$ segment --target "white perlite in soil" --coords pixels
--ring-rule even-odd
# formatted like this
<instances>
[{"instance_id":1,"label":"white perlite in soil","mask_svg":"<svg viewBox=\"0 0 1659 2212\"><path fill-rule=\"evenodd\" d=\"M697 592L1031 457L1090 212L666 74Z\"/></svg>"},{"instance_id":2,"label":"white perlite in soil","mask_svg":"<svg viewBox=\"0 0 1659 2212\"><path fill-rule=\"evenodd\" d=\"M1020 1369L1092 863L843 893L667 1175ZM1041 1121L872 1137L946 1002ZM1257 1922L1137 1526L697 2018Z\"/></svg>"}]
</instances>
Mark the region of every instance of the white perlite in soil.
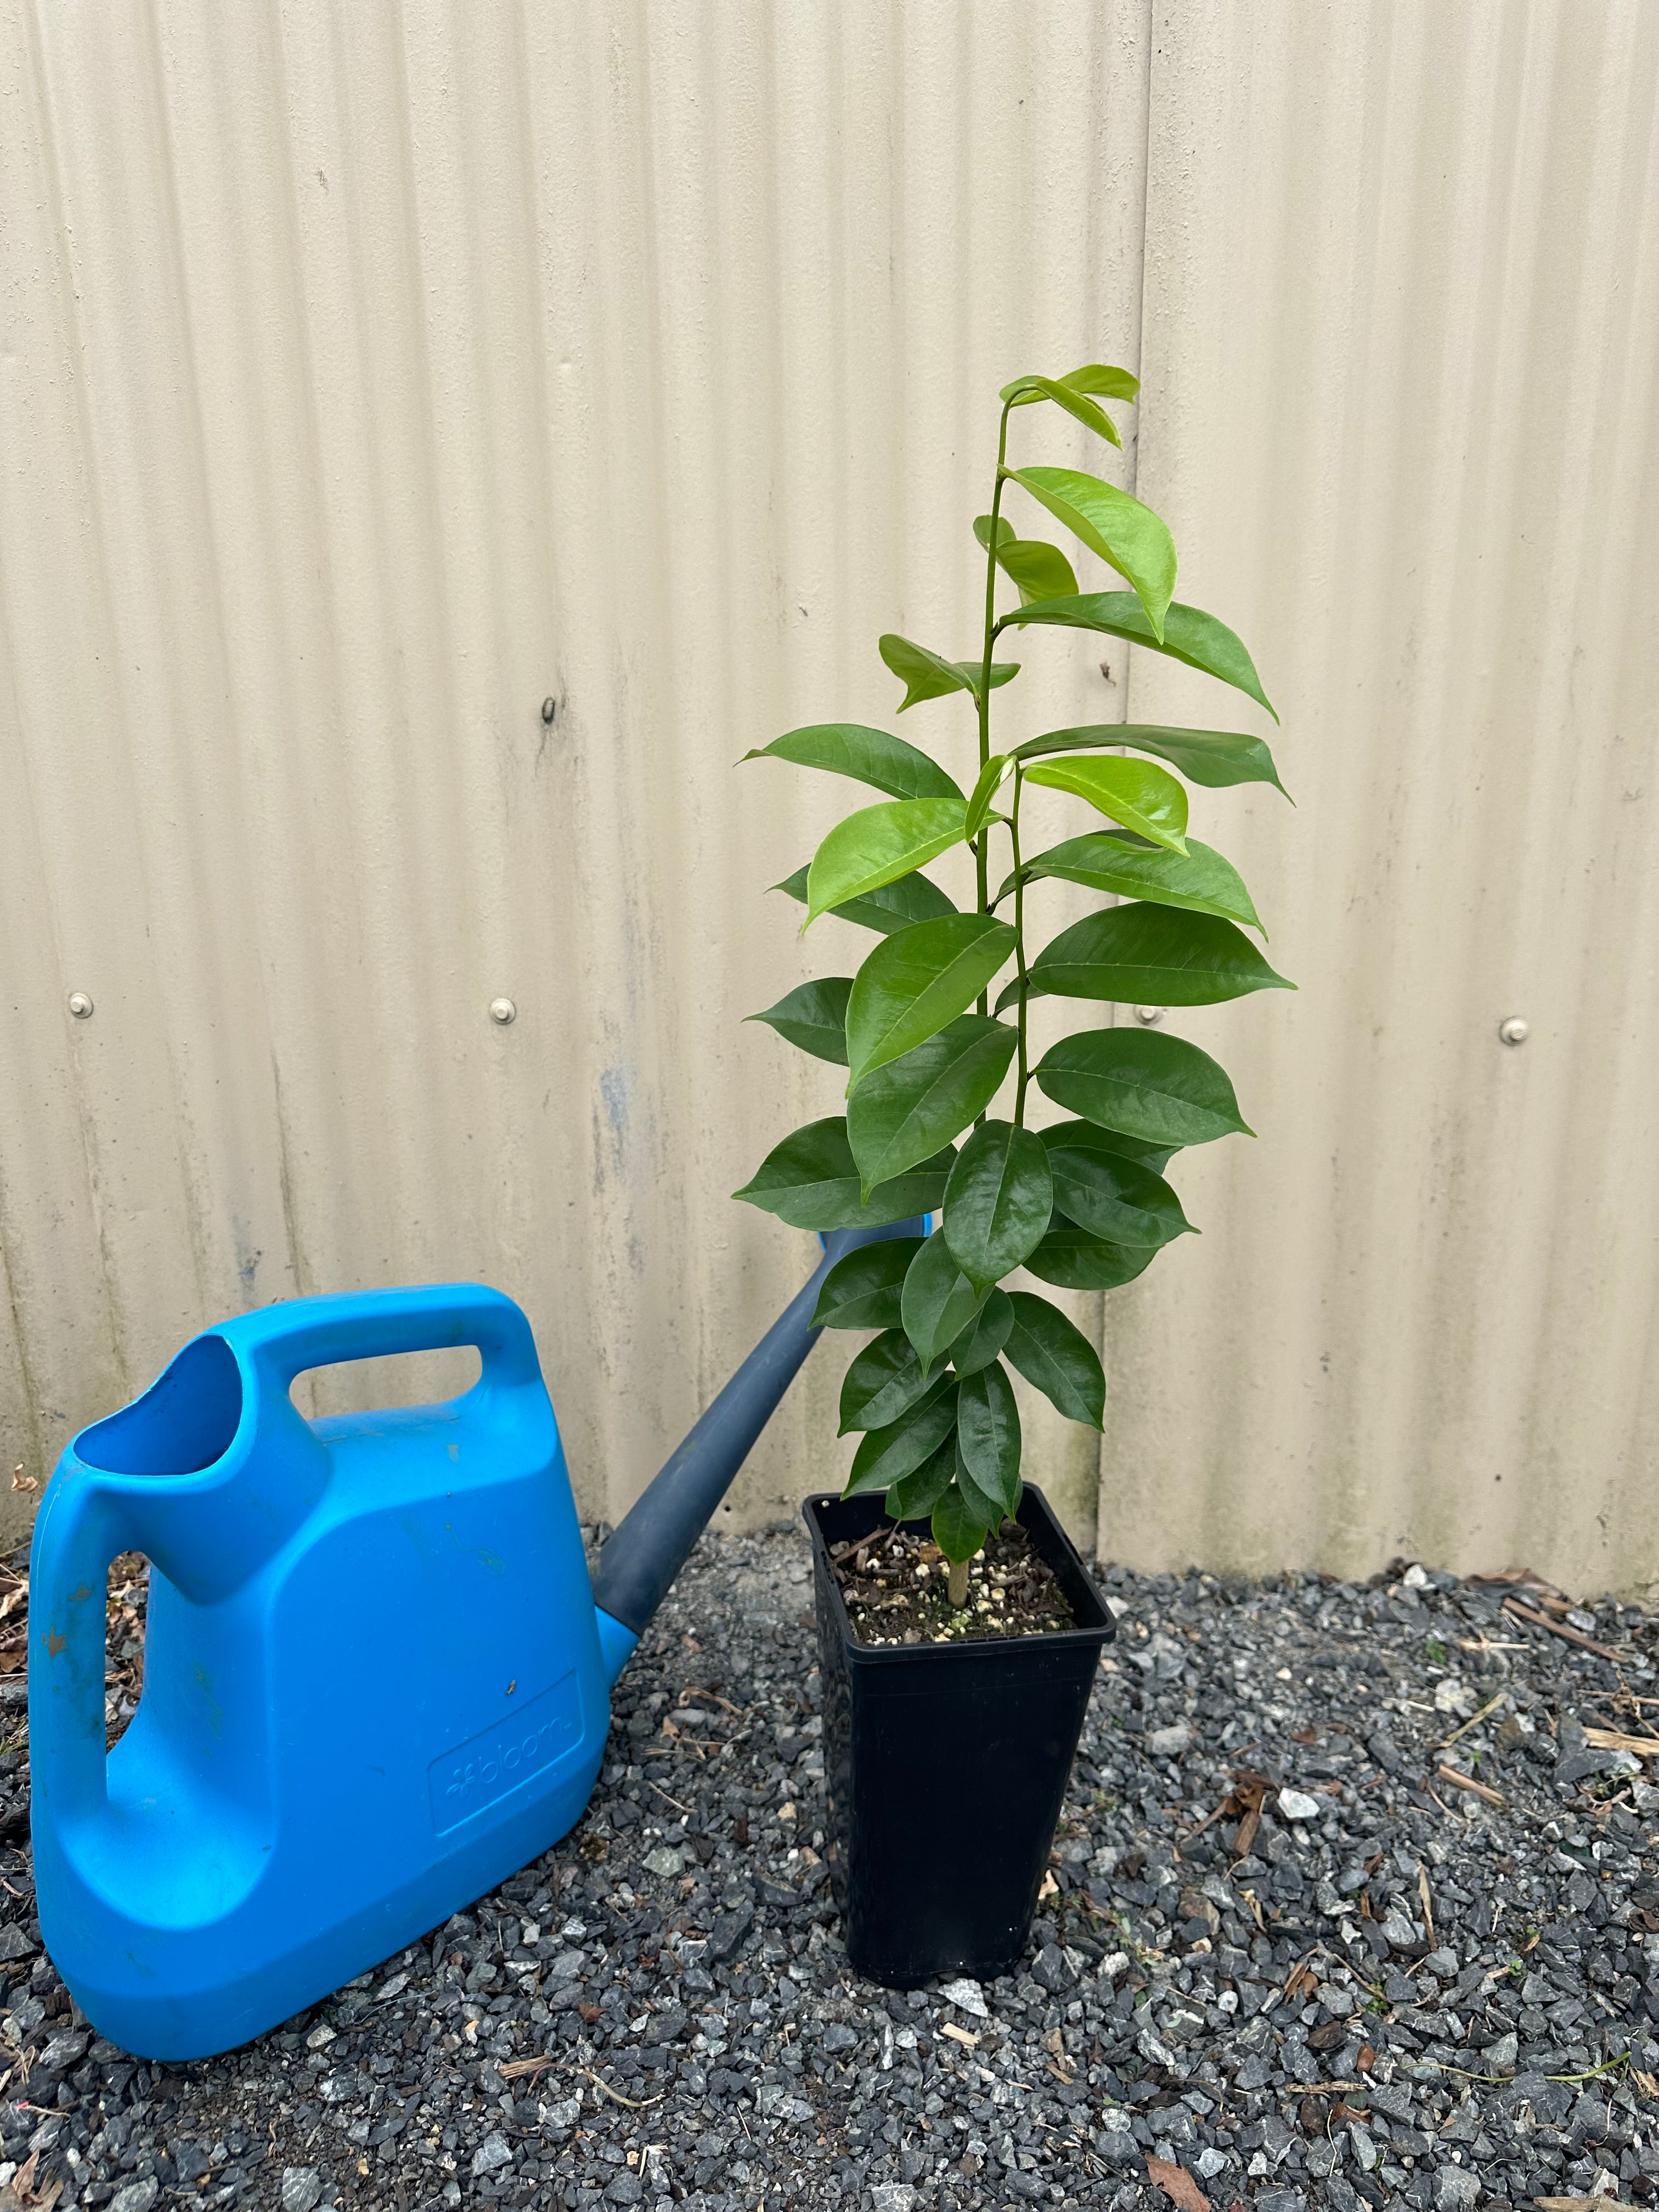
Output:
<instances>
[{"instance_id":1,"label":"white perlite in soil","mask_svg":"<svg viewBox=\"0 0 1659 2212\"><path fill-rule=\"evenodd\" d=\"M806 1540L793 1527L752 1539L705 1540L619 1686L611 1754L586 1820L556 1850L416 1947L242 2052L191 2066L140 2066L90 2033L40 1952L26 1849L27 1750L20 1734L0 1758L0 1975L4 1977L0 2203L158 2208L504 2205L940 2212L1024 2205L1154 2207L1243 2203L1268 2212L1386 2203L1450 2209L1603 2191L1632 2203L1659 2198L1659 1890L1654 1863L1656 1768L1608 1737L1650 1738L1659 1718L1653 1620L1608 1603L1565 1618L1539 1590L1462 1583L1419 1569L1363 1587L1295 1577L1263 1586L1103 1572L1121 1638L1097 1683L1029 1961L1016 1976L894 1996L859 1983L846 1966L823 1861L822 1754Z\"/></svg>"}]
</instances>

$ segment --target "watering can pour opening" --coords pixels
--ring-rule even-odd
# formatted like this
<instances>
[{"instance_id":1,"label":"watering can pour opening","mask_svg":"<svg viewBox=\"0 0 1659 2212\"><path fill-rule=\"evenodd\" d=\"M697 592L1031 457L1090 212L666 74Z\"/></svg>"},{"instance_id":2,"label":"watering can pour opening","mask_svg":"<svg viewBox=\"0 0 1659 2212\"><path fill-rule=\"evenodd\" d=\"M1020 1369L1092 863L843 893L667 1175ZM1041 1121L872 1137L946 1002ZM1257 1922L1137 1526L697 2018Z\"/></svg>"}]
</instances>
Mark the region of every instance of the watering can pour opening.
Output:
<instances>
[{"instance_id":1,"label":"watering can pour opening","mask_svg":"<svg viewBox=\"0 0 1659 2212\"><path fill-rule=\"evenodd\" d=\"M205 1471L232 1448L244 1413L242 1372L234 1352L221 1335L205 1333L185 1346L148 1390L130 1405L87 1429L76 1439L74 1449L82 1463L100 1472L130 1476L178 1476Z\"/></svg>"}]
</instances>

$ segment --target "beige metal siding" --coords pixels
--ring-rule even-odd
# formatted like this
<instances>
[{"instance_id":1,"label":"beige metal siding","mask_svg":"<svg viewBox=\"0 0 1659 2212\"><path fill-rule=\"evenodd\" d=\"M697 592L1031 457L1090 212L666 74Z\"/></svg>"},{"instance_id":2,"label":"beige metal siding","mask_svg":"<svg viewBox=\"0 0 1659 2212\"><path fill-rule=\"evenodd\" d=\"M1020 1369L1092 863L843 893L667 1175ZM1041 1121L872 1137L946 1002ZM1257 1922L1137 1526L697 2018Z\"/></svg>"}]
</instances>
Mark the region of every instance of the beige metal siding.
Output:
<instances>
[{"instance_id":1,"label":"beige metal siding","mask_svg":"<svg viewBox=\"0 0 1659 2212\"><path fill-rule=\"evenodd\" d=\"M807 972L775 882L833 819L847 790L737 756L799 720L891 715L880 629L971 645L994 386L1021 369L1100 356L1143 365L1139 488L1175 524L1187 590L1244 631L1285 717L1281 757L1301 805L1205 793L1196 819L1240 859L1301 991L1176 1024L1221 1044L1261 1137L1195 1158L1183 1179L1206 1231L1109 1304L1104 1539L1139 1559L1370 1564L1396 1547L1627 1583L1659 1571L1644 1474L1654 1460L1654 583L1656 33L1644 0L1421 4L804 5L64 7L0 0L0 1442L38 1476L76 1426L130 1395L191 1329L241 1305L314 1289L476 1273L528 1307L588 1510L624 1504L811 1266L810 1241L726 1199L778 1133L833 1104L834 1078L738 1020ZM1052 637L1029 645L1020 721L1221 708L1169 672ZM771 1513L833 1470L834 1345L821 1350L744 1476L736 1510ZM1096 1486L1088 1439L1045 1425L1036 1457L1081 1523ZM945 702L924 716L967 759L968 716ZM1043 425L1042 450L1083 459L1082 435ZM1534 1024L1519 1052L1495 1042L1506 1012Z\"/></svg>"}]
</instances>

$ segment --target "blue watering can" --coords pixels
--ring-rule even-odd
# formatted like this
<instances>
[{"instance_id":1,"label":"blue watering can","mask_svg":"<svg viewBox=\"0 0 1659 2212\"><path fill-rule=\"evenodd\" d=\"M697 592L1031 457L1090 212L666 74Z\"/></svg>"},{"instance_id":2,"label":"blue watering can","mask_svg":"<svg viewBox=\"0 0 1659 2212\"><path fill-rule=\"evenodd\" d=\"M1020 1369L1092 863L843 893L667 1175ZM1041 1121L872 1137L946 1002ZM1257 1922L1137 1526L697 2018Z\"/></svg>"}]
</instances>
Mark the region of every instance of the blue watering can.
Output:
<instances>
[{"instance_id":1,"label":"blue watering can","mask_svg":"<svg viewBox=\"0 0 1659 2212\"><path fill-rule=\"evenodd\" d=\"M598 1774L609 1726L609 1689L815 1339L810 1319L828 1267L854 1244L916 1231L910 1223L829 1237L819 1268L712 1404L605 1545L591 1587L563 1453L529 1323L515 1303L480 1285L440 1285L295 1300L230 1320L189 1342L141 1399L79 1434L62 1455L37 1516L32 1550L29 1698L35 1880L43 1939L68 1988L96 2029L136 2054L175 2061L220 2052L273 2027L422 1935L556 1843L580 1818ZM463 1395L437 1406L307 1421L289 1396L298 1375L324 1364L467 1345L481 1353L480 1379ZM106 1578L112 1558L134 1549L152 1561L143 1698L125 1736L106 1753Z\"/></svg>"}]
</instances>

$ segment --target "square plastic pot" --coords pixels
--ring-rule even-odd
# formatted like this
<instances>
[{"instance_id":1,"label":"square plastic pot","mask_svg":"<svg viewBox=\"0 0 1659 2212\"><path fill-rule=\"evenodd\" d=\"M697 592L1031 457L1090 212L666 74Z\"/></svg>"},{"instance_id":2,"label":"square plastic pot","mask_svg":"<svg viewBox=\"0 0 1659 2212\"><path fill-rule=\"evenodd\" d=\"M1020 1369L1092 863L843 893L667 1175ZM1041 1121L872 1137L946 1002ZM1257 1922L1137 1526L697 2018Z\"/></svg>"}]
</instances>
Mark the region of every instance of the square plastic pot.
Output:
<instances>
[{"instance_id":1,"label":"square plastic pot","mask_svg":"<svg viewBox=\"0 0 1659 2212\"><path fill-rule=\"evenodd\" d=\"M1010 1971L1024 1953L1101 1649L1115 1626L1081 1559L1037 1488L1025 1484L1018 1518L1057 1577L1079 1625L1071 1631L1018 1638L871 1647L856 1642L830 1561L830 1550L884 1523L882 1497L812 1496L803 1508L813 1546L830 1834L826 1852L850 1961L860 1974L886 1987L907 1990L947 1973L988 1978Z\"/></svg>"}]
</instances>

